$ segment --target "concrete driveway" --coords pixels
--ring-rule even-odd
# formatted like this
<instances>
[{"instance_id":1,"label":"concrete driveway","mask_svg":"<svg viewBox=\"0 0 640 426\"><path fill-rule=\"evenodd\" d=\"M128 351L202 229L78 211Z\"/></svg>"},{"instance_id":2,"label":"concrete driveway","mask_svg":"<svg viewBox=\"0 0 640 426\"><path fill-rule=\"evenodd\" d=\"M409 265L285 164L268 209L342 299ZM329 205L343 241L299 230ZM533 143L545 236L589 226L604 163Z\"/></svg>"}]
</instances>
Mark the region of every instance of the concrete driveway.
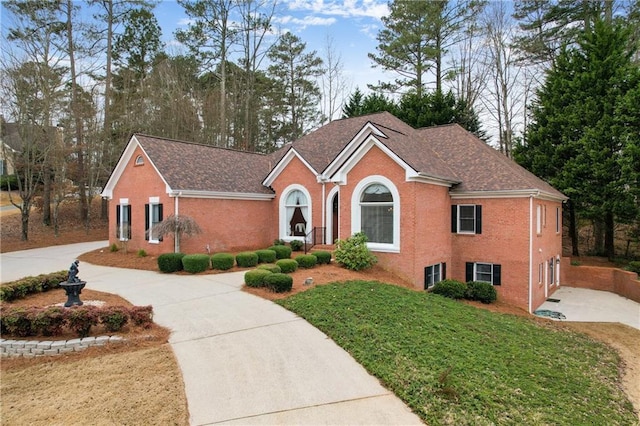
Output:
<instances>
[{"instance_id":1,"label":"concrete driveway","mask_svg":"<svg viewBox=\"0 0 640 426\"><path fill-rule=\"evenodd\" d=\"M156 322L171 329L170 342L183 374L191 421L193 425L225 424L422 424L419 418L335 343L304 320L273 303L241 291L243 273L194 276L165 275L153 272L104 267L81 263L79 276L88 282L87 288L119 294L136 305L153 305ZM74 258L84 252L107 246L106 241L1 254L1 275L3 283L23 276L66 269Z\"/></svg>"}]
</instances>

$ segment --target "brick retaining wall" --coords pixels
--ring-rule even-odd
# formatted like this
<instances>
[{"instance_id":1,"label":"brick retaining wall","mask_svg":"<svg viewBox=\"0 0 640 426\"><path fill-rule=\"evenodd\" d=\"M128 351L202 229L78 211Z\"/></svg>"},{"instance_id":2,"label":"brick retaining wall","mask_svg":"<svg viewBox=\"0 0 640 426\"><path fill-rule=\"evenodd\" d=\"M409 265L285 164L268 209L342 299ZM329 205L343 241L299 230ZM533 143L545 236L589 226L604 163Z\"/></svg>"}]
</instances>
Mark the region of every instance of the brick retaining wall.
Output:
<instances>
[{"instance_id":1,"label":"brick retaining wall","mask_svg":"<svg viewBox=\"0 0 640 426\"><path fill-rule=\"evenodd\" d=\"M80 351L92 346L102 346L108 343L118 343L124 341L124 338L117 336L100 336L98 337L90 337L59 341L38 341L16 340L0 339L0 354L2 358L11 357L26 357L47 356Z\"/></svg>"},{"instance_id":2,"label":"brick retaining wall","mask_svg":"<svg viewBox=\"0 0 640 426\"><path fill-rule=\"evenodd\" d=\"M579 266L571 265L571 259L568 257L563 257L561 265L561 285L566 286L613 292L636 302L640 303L640 281L636 273L615 268L609 267L587 266Z\"/></svg>"}]
</instances>

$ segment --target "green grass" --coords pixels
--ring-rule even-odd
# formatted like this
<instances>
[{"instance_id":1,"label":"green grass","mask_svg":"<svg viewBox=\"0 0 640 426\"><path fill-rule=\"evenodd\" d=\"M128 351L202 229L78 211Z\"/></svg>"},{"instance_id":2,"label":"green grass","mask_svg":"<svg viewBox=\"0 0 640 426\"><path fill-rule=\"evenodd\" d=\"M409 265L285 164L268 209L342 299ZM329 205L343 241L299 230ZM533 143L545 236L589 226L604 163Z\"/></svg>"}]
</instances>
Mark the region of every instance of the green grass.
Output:
<instances>
[{"instance_id":1,"label":"green grass","mask_svg":"<svg viewBox=\"0 0 640 426\"><path fill-rule=\"evenodd\" d=\"M526 318L493 313L435 295L374 282L353 281L316 287L277 302L301 316L329 336L406 403L428 424L451 424L604 425L637 425L632 406L620 388L618 374L619 358L613 350L583 335L562 330L553 325L543 326Z\"/></svg>"}]
</instances>

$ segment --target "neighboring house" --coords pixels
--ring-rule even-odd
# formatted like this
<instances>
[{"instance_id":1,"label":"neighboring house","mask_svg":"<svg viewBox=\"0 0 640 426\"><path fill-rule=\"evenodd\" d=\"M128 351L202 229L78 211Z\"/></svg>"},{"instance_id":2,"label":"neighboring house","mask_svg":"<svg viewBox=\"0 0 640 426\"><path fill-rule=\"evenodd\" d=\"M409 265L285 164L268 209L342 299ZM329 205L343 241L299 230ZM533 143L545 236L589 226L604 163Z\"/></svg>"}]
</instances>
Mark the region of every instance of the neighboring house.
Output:
<instances>
[{"instance_id":1,"label":"neighboring house","mask_svg":"<svg viewBox=\"0 0 640 426\"><path fill-rule=\"evenodd\" d=\"M2 144L0 148L0 176L10 175L14 174L13 157L14 154L20 152L22 147L22 142L18 130L18 123L7 123L0 119L2 128L0 130L0 140Z\"/></svg>"},{"instance_id":2,"label":"neighboring house","mask_svg":"<svg viewBox=\"0 0 640 426\"><path fill-rule=\"evenodd\" d=\"M228 251L269 246L276 237L288 241L313 237L329 242L363 231L369 237L369 246L383 266L425 290L444 278L492 282L496 287L500 298L532 312L559 286L559 264L562 248L562 203L568 198L456 124L415 130L387 112L334 121L269 155L242 152L136 134L130 140L101 195L110 199L115 214L110 215L110 242L127 239L131 247L156 254L174 250L172 238L159 241L153 234L153 225L171 213L192 216L203 230L203 234L181 241L181 252Z\"/></svg>"}]
</instances>

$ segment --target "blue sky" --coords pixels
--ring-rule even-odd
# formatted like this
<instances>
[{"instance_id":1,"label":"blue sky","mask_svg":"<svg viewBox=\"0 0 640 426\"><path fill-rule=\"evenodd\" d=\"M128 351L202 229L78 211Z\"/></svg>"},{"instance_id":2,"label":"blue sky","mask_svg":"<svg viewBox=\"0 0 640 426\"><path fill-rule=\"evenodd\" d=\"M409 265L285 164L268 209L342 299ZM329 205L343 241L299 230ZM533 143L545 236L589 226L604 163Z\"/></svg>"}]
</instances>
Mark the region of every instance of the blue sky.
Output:
<instances>
[{"instance_id":1,"label":"blue sky","mask_svg":"<svg viewBox=\"0 0 640 426\"><path fill-rule=\"evenodd\" d=\"M340 1L324 0L283 0L277 6L273 21L275 30L291 32L301 38L307 45L307 51L315 50L322 58L327 44L327 37L332 37L334 49L341 57L349 91L355 90L356 85L366 92L366 85L381 80L387 80L392 76L377 68L372 68L373 62L367 57L367 53L374 53L377 45L376 36L379 30L383 27L380 18L388 14L387 0L344 0ZM175 46L174 31L179 28L186 28L188 21L183 9L176 1L166 0L157 5L154 12L163 32L163 41L169 46Z\"/></svg>"}]
</instances>

